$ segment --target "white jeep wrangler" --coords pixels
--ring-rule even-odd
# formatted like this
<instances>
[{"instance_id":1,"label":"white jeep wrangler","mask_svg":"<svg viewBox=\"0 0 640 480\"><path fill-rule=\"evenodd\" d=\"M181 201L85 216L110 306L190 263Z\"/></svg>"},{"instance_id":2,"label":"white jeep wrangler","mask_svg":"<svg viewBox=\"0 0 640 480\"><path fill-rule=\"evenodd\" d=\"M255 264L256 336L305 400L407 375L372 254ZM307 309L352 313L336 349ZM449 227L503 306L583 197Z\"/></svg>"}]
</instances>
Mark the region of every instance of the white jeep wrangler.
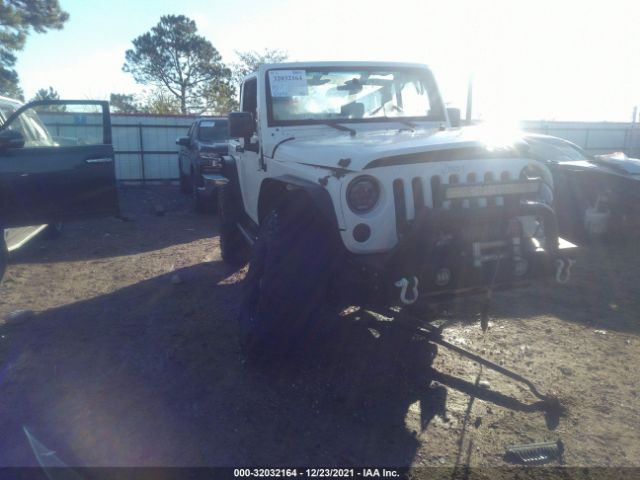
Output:
<instances>
[{"instance_id":1,"label":"white jeep wrangler","mask_svg":"<svg viewBox=\"0 0 640 480\"><path fill-rule=\"evenodd\" d=\"M239 265L251 258L240 315L242 342L249 349L279 349L298 344L317 327L313 314L322 306L416 306L434 303L452 296L520 285L535 279L554 277L564 281L570 264L563 251L553 208L552 176L543 164L527 157L526 144L493 147L473 135L473 129L461 129L459 110L446 109L431 71L424 65L398 63L312 62L265 65L242 81L241 111L229 115L230 135L229 154L220 161L219 213L221 254L225 262Z\"/></svg>"}]
</instances>

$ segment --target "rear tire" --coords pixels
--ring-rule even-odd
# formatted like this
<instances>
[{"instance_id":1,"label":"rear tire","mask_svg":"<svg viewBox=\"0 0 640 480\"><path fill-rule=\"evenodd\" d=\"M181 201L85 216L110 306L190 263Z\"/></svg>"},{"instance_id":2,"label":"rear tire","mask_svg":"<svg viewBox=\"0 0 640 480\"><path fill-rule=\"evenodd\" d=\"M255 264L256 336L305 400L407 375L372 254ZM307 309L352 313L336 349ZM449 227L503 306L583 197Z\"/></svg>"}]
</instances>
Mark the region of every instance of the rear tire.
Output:
<instances>
[{"instance_id":1,"label":"rear tire","mask_svg":"<svg viewBox=\"0 0 640 480\"><path fill-rule=\"evenodd\" d=\"M241 202L240 193L234 183L229 183L219 186L217 193L218 197L217 206L219 222L219 238L221 254L223 261L232 266L240 266L247 262L247 243L236 224L241 221Z\"/></svg>"},{"instance_id":2,"label":"rear tire","mask_svg":"<svg viewBox=\"0 0 640 480\"><path fill-rule=\"evenodd\" d=\"M313 341L322 337L324 327L320 313L324 311L323 305L327 300L329 281L338 257L339 244L336 240L337 231L319 212L309 211L308 201L291 198L287 209L274 210L263 220L259 238L253 249L249 271L245 279L243 301L239 312L240 341L243 351L251 357L286 356L296 351L301 351Z\"/></svg>"},{"instance_id":3,"label":"rear tire","mask_svg":"<svg viewBox=\"0 0 640 480\"><path fill-rule=\"evenodd\" d=\"M184 194L187 194L191 192L191 187L189 182L186 176L181 173L179 178L180 186L180 192Z\"/></svg>"},{"instance_id":4,"label":"rear tire","mask_svg":"<svg viewBox=\"0 0 640 480\"><path fill-rule=\"evenodd\" d=\"M190 182L192 189L191 191L192 195L192 207L195 212L200 214L205 213L206 209L205 204L200 193L198 189L198 183L192 174Z\"/></svg>"}]
</instances>

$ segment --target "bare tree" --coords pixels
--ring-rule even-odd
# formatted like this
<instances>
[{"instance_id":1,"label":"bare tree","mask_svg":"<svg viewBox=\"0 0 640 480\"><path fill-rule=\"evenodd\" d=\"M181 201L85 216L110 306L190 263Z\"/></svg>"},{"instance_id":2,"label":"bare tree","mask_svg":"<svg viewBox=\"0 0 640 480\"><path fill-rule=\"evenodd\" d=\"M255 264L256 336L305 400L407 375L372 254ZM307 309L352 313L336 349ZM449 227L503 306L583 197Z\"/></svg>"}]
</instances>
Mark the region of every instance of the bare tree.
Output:
<instances>
[{"instance_id":1,"label":"bare tree","mask_svg":"<svg viewBox=\"0 0 640 480\"><path fill-rule=\"evenodd\" d=\"M257 70L262 65L268 63L275 63L282 62L288 59L288 52L278 49L266 49L262 52L254 51L236 51L239 61L232 65L232 78L234 85L239 86L245 76Z\"/></svg>"}]
</instances>

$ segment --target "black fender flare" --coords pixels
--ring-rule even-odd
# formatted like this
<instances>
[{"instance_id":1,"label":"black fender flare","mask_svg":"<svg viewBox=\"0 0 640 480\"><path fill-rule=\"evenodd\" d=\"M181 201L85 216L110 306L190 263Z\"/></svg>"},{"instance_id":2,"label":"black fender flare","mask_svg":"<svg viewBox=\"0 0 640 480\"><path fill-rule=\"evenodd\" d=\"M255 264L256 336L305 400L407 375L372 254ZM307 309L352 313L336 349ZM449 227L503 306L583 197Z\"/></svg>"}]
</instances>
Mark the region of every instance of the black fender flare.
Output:
<instances>
[{"instance_id":1,"label":"black fender flare","mask_svg":"<svg viewBox=\"0 0 640 480\"><path fill-rule=\"evenodd\" d=\"M261 185L258 203L258 213L260 220L268 214L270 209L277 205L280 201L280 195L286 195L286 191L297 190L301 190L306 193L313 204L324 217L329 221L331 225L338 229L338 223L336 214L332 200L328 191L320 185L307 180L288 175L269 178L264 180ZM274 199L274 192L278 197Z\"/></svg>"},{"instance_id":2,"label":"black fender flare","mask_svg":"<svg viewBox=\"0 0 640 480\"><path fill-rule=\"evenodd\" d=\"M231 182L233 182L237 185L239 185L239 180L236 160L233 156L229 155L223 155L222 170L221 174Z\"/></svg>"}]
</instances>

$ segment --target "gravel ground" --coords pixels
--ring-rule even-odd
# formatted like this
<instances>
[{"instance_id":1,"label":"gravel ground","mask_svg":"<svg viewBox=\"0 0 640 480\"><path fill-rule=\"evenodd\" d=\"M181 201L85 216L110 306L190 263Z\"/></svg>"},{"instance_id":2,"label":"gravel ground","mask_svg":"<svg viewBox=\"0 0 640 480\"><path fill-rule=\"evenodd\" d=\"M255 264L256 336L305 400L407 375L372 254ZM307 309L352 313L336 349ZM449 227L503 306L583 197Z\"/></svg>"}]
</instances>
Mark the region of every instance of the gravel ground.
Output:
<instances>
[{"instance_id":1,"label":"gravel ground","mask_svg":"<svg viewBox=\"0 0 640 480\"><path fill-rule=\"evenodd\" d=\"M527 376L543 391L556 394L567 411L558 419L527 407L537 401L523 386L441 348L434 362L436 373L428 368L429 347L418 341L410 349L394 340L394 335L358 326L368 314L357 311L346 317L331 346L294 365L255 365L245 363L237 347L234 314L239 302L243 272L227 268L219 258L216 216L193 214L176 187L123 187L120 202L129 222L111 218L69 225L61 238L51 241L39 239L14 254L0 291L0 374L0 466L37 465L25 430L69 465L168 466L307 465L338 466L357 465L475 467L503 466L506 445L562 439L565 446L564 464L571 466L640 466L640 414L639 261L635 245L595 246L581 251L571 284L542 286L495 294L490 328L484 336L477 320L478 300L464 300L454 304L446 318L445 338ZM155 215L156 204L164 206L164 215ZM32 310L12 318L10 312Z\"/></svg>"}]
</instances>

